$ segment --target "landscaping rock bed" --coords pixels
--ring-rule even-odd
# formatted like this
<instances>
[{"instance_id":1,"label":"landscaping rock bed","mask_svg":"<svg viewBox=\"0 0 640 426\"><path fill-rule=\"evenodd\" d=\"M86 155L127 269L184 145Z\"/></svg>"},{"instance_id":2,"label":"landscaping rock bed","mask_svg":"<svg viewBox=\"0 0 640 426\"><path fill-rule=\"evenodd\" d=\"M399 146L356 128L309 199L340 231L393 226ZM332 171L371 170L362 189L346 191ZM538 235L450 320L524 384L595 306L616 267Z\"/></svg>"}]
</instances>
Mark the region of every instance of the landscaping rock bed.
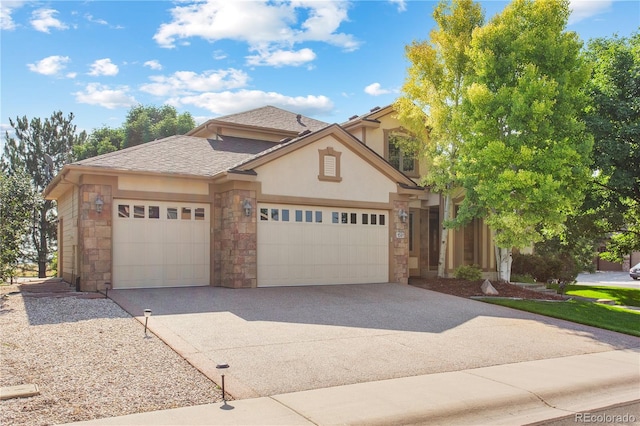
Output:
<instances>
[{"instance_id":1,"label":"landscaping rock bed","mask_svg":"<svg viewBox=\"0 0 640 426\"><path fill-rule=\"evenodd\" d=\"M417 287L461 297L468 298L485 296L481 289L482 284L484 280L470 281L457 279L429 278L410 278L410 284ZM551 293L543 293L525 289L513 284L490 281L492 285L499 293L496 297L516 298L542 300L565 300L563 296Z\"/></svg>"},{"instance_id":2,"label":"landscaping rock bed","mask_svg":"<svg viewBox=\"0 0 640 426\"><path fill-rule=\"evenodd\" d=\"M222 400L219 388L152 334L144 338L144 327L109 299L99 298L87 299L86 294L56 291L46 286L46 297L23 297L22 293L16 294L16 286L0 286L0 387L28 384L36 384L41 392L38 396L0 401L0 422L3 426L16 425L48 425L124 415L142 412L217 402ZM19 290L28 294L28 285L23 284Z\"/></svg>"}]
</instances>

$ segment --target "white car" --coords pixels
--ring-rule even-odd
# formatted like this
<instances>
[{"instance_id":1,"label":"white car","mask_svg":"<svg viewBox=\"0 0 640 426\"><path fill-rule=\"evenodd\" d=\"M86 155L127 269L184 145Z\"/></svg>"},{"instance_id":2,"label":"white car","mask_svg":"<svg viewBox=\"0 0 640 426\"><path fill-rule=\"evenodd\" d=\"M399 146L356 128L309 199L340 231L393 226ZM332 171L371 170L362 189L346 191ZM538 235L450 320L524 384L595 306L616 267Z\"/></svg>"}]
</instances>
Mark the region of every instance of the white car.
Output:
<instances>
[{"instance_id":1,"label":"white car","mask_svg":"<svg viewBox=\"0 0 640 426\"><path fill-rule=\"evenodd\" d=\"M636 280L640 279L640 263L638 263L630 269L629 274L630 272L630 277L635 280Z\"/></svg>"}]
</instances>

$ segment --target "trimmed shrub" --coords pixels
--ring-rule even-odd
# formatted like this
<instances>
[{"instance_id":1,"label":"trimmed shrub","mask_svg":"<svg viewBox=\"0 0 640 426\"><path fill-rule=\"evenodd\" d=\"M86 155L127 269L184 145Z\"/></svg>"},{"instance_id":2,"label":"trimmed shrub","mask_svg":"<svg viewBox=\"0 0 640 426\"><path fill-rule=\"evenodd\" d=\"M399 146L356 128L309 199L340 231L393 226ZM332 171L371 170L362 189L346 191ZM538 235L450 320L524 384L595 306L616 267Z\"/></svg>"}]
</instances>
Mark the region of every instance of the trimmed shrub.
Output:
<instances>
[{"instance_id":1,"label":"trimmed shrub","mask_svg":"<svg viewBox=\"0 0 640 426\"><path fill-rule=\"evenodd\" d=\"M464 265L458 267L454 272L455 278L460 279L468 280L472 281L473 280L477 280L481 279L482 275L482 271L479 265Z\"/></svg>"},{"instance_id":2,"label":"trimmed shrub","mask_svg":"<svg viewBox=\"0 0 640 426\"><path fill-rule=\"evenodd\" d=\"M527 274L513 274L512 272L511 277L511 282L526 283L534 284L536 281L531 275Z\"/></svg>"},{"instance_id":3,"label":"trimmed shrub","mask_svg":"<svg viewBox=\"0 0 640 426\"><path fill-rule=\"evenodd\" d=\"M573 283L579 271L572 256L566 253L561 253L538 255L540 254L514 254L512 266L512 275L529 275L534 278L536 282L547 283L555 282L560 283Z\"/></svg>"}]
</instances>

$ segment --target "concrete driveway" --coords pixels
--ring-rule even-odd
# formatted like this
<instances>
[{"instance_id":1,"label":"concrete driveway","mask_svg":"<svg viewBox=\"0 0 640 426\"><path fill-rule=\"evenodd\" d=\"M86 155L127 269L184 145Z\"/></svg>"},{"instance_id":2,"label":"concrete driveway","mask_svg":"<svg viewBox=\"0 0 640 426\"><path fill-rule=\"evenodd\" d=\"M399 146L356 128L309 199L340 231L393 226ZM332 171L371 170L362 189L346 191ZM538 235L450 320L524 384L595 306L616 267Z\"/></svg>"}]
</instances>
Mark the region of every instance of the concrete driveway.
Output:
<instances>
[{"instance_id":1,"label":"concrete driveway","mask_svg":"<svg viewBox=\"0 0 640 426\"><path fill-rule=\"evenodd\" d=\"M580 273L576 279L578 285L589 285L610 286L631 288L636 289L640 289L640 280L633 280L630 276L628 271L624 272L604 271L598 271L594 273Z\"/></svg>"},{"instance_id":2,"label":"concrete driveway","mask_svg":"<svg viewBox=\"0 0 640 426\"><path fill-rule=\"evenodd\" d=\"M393 284L352 285L246 289L231 289L208 287L124 290L113 290L108 295L134 316L141 316L145 307L153 310L148 324L152 331L213 379L217 379L216 363L227 363L232 367L226 379L227 390L236 398L263 396L349 384L582 354L640 347L638 338L408 286Z\"/></svg>"}]
</instances>

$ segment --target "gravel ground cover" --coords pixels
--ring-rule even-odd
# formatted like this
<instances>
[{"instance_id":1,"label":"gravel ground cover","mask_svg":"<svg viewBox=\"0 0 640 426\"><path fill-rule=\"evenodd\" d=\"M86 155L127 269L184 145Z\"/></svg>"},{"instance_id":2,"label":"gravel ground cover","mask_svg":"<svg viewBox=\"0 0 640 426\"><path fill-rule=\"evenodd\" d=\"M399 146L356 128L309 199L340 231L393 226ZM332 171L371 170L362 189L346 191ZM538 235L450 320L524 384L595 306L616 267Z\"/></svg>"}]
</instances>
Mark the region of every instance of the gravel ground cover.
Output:
<instances>
[{"instance_id":1,"label":"gravel ground cover","mask_svg":"<svg viewBox=\"0 0 640 426\"><path fill-rule=\"evenodd\" d=\"M38 396L0 401L0 424L4 426L17 425L45 425L65 423L223 401L218 387L152 334L144 338L144 327L109 299L86 299L68 295L64 297L24 297L20 293L3 296L0 301L0 387L27 384L37 384L41 392ZM8 293L6 286L1 293Z\"/></svg>"}]
</instances>

